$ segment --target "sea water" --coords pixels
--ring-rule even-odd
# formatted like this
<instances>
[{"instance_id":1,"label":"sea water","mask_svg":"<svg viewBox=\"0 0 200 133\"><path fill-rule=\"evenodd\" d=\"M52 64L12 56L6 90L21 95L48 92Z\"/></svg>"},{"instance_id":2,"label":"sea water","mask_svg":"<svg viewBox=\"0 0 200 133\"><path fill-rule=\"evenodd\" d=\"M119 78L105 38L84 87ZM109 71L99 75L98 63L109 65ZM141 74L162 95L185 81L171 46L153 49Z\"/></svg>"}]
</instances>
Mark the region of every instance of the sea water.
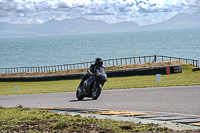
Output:
<instances>
[{"instance_id":1,"label":"sea water","mask_svg":"<svg viewBox=\"0 0 200 133\"><path fill-rule=\"evenodd\" d=\"M103 59L113 59L118 58L140 56L161 55L200 60L200 28L196 29L187 29L171 30L149 31L143 31L123 33L108 33L100 34L78 35L53 36L43 37L37 37L15 38L0 38L0 68L21 67L46 66L57 65L86 62L95 60L95 58L100 57Z\"/></svg>"}]
</instances>

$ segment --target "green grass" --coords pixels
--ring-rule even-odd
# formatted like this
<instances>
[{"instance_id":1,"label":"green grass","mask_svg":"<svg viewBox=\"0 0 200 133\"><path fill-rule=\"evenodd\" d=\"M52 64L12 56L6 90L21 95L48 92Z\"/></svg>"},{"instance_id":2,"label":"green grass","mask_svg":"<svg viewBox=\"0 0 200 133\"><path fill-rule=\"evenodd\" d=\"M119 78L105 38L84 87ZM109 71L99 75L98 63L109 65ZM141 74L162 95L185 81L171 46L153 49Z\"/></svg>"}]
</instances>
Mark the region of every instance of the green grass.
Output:
<instances>
[{"instance_id":1,"label":"green grass","mask_svg":"<svg viewBox=\"0 0 200 133\"><path fill-rule=\"evenodd\" d=\"M200 85L200 71L196 71L192 72L192 70L193 66L187 65L186 66L182 66L183 72L178 74L170 74L162 75L161 78L161 82L156 82L156 75L140 76L119 77L108 78L108 81L103 88L104 89L111 89L134 88L149 87L153 87L174 86L181 86L196 85ZM34 82L0 82L0 95L11 95L28 94L45 93L62 92L75 91L79 84L80 80L80 79L76 80L66 80L54 81ZM18 86L18 91L15 91L15 86Z\"/></svg>"},{"instance_id":2,"label":"green grass","mask_svg":"<svg viewBox=\"0 0 200 133\"><path fill-rule=\"evenodd\" d=\"M77 87L79 84L80 80L62 80L58 81L53 81L35 82L0 82L0 95L11 95L28 94L45 93L61 92L74 91L75 91ZM15 91L15 86L18 86L18 91Z\"/></svg>"},{"instance_id":3,"label":"green grass","mask_svg":"<svg viewBox=\"0 0 200 133\"><path fill-rule=\"evenodd\" d=\"M167 132L172 131L165 127L158 127L157 125L149 124L147 125L130 123L126 122L122 122L109 120L90 118L86 118L82 117L79 115L77 115L73 117L69 115L62 115L44 110L30 110L21 108L17 107L19 108L7 109L0 108L0 132L87 132L87 133L92 131L95 132L118 132L122 133L131 132L146 132L150 131L157 132Z\"/></svg>"},{"instance_id":4,"label":"green grass","mask_svg":"<svg viewBox=\"0 0 200 133\"><path fill-rule=\"evenodd\" d=\"M132 88L151 87L155 87L174 86L183 86L196 85L200 85L200 71L192 71L193 66L183 66L183 72L181 73L175 74L171 74L161 75L161 82L156 82L156 77L155 75L141 76L134 76L126 77L120 78L122 77L113 78L109 79L109 82L110 83L106 84L106 89L125 88Z\"/></svg>"}]
</instances>

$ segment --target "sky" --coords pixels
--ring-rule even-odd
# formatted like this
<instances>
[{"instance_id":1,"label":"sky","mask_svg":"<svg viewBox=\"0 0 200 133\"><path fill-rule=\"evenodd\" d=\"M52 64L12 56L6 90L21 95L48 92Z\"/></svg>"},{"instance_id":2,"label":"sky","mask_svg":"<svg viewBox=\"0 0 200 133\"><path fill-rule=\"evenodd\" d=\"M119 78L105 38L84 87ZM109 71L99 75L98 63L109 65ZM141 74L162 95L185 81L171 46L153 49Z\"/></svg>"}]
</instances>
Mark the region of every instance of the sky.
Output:
<instances>
[{"instance_id":1,"label":"sky","mask_svg":"<svg viewBox=\"0 0 200 133\"><path fill-rule=\"evenodd\" d=\"M110 24L128 21L129 22L133 22L141 26L154 24L162 22L167 20L181 13L192 14L200 10L200 0L0 0L0 22L8 23L23 24L36 24L43 23L52 19L58 20L73 19L81 17L91 20L100 20Z\"/></svg>"}]
</instances>

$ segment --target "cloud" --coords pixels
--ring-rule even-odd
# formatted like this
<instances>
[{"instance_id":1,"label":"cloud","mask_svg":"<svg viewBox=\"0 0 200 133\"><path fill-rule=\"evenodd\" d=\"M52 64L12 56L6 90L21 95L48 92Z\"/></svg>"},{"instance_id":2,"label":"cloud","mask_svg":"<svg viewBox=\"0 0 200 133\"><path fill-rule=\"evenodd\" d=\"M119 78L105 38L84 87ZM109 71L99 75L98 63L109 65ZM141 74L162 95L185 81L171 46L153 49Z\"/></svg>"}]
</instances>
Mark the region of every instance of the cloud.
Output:
<instances>
[{"instance_id":1,"label":"cloud","mask_svg":"<svg viewBox=\"0 0 200 133\"><path fill-rule=\"evenodd\" d=\"M47 21L51 19L61 20L68 19L73 19L79 17L81 17L92 20L100 20L104 21L108 23L116 23L126 21L134 22L140 25L146 25L153 24L165 21L176 15L180 13L189 13L191 14L200 10L200 0L0 0L0 22L19 23L42 23Z\"/></svg>"}]
</instances>

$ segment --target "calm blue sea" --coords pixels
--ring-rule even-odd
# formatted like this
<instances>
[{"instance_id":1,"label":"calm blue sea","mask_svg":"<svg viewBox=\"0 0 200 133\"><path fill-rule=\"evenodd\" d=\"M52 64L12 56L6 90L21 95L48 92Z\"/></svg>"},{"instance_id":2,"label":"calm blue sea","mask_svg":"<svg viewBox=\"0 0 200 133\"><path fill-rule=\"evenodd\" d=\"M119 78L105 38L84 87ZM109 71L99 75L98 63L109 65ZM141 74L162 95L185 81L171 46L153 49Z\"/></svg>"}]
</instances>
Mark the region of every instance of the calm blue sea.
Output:
<instances>
[{"instance_id":1,"label":"calm blue sea","mask_svg":"<svg viewBox=\"0 0 200 133\"><path fill-rule=\"evenodd\" d=\"M57 65L86 62L89 61L93 61L95 58L100 57L103 59L109 59L127 57L139 56L160 55L171 56L192 59L200 59L200 29L183 29L179 30L173 30L151 31L146 31L123 33L111 33L103 34L81 35L71 35L61 36L41 37L17 38L0 38L0 68L15 67L24 67L22 66L30 67L34 66Z\"/></svg>"}]
</instances>

